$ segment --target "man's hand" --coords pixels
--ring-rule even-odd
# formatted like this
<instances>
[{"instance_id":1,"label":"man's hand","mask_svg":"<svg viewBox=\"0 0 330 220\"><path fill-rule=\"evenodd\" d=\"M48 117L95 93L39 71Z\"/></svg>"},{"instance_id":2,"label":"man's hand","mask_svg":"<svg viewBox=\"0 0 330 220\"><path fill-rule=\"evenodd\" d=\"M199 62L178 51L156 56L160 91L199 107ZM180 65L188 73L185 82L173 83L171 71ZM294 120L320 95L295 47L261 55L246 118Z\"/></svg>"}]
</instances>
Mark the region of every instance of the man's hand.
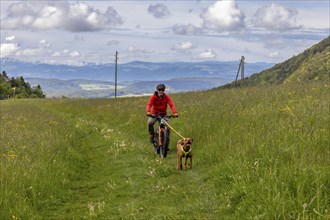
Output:
<instances>
[{"instance_id":1,"label":"man's hand","mask_svg":"<svg viewBox=\"0 0 330 220\"><path fill-rule=\"evenodd\" d=\"M147 112L147 116L150 117L151 115L151 113L149 112Z\"/></svg>"},{"instance_id":2,"label":"man's hand","mask_svg":"<svg viewBox=\"0 0 330 220\"><path fill-rule=\"evenodd\" d=\"M175 113L173 114L175 118L178 118L179 114L178 116L178 113Z\"/></svg>"}]
</instances>

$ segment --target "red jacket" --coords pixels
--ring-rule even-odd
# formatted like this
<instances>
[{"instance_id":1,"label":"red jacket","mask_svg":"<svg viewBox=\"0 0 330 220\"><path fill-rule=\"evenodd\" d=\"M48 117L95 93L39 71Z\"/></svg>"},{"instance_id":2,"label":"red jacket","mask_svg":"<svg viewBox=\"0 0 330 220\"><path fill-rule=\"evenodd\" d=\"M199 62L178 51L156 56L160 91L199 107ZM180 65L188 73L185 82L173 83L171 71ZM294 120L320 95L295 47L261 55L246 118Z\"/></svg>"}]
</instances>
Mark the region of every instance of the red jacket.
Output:
<instances>
[{"instance_id":1,"label":"red jacket","mask_svg":"<svg viewBox=\"0 0 330 220\"><path fill-rule=\"evenodd\" d=\"M161 99L158 95L158 92L156 91L150 98L148 104L147 102L146 111L147 113L150 112L150 111L152 107L152 114L167 114L167 104L169 105L174 115L177 111L176 108L171 99L168 95L164 93L163 97Z\"/></svg>"}]
</instances>

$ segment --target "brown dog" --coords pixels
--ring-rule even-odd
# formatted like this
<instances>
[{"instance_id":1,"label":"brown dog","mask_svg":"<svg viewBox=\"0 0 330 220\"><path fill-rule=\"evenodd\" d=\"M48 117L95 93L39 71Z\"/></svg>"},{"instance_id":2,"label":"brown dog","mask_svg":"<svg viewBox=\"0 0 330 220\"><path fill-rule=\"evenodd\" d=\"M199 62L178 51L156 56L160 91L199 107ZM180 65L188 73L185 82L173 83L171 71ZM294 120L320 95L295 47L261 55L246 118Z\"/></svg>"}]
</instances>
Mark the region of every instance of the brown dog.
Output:
<instances>
[{"instance_id":1,"label":"brown dog","mask_svg":"<svg viewBox=\"0 0 330 220\"><path fill-rule=\"evenodd\" d=\"M190 169L192 169L192 156L193 156L191 144L192 144L193 140L192 138L183 138L177 142L177 153L178 157L177 168L178 170L182 170L182 158L185 158L185 169L187 169L187 161L189 157L190 159Z\"/></svg>"}]
</instances>

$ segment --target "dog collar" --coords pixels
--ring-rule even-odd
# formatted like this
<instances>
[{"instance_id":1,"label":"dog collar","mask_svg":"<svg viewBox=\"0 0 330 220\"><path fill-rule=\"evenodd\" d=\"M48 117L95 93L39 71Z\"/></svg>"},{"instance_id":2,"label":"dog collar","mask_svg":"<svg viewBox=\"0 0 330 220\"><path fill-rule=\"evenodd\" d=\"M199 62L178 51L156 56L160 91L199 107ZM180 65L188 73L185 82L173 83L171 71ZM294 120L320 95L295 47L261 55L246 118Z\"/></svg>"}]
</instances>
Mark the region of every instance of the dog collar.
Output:
<instances>
[{"instance_id":1,"label":"dog collar","mask_svg":"<svg viewBox=\"0 0 330 220\"><path fill-rule=\"evenodd\" d=\"M191 149L190 147L189 151L185 151L182 146L181 148L185 158L186 157L187 157L191 150Z\"/></svg>"}]
</instances>

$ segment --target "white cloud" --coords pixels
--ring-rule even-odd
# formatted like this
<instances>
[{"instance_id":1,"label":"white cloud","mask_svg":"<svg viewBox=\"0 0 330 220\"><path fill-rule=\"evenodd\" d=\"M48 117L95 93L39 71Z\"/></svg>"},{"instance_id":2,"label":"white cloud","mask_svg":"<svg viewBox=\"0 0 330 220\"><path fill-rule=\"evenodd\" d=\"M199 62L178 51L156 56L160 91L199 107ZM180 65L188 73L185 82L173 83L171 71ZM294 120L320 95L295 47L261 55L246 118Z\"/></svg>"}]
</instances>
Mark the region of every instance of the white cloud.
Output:
<instances>
[{"instance_id":1,"label":"white cloud","mask_svg":"<svg viewBox=\"0 0 330 220\"><path fill-rule=\"evenodd\" d=\"M199 58L204 59L208 59L215 58L216 56L216 54L214 50L212 49L208 49L203 52L199 54Z\"/></svg>"},{"instance_id":2,"label":"white cloud","mask_svg":"<svg viewBox=\"0 0 330 220\"><path fill-rule=\"evenodd\" d=\"M50 48L51 47L50 43L48 43L45 39L41 39L43 40L40 40L39 45L40 48Z\"/></svg>"},{"instance_id":3,"label":"white cloud","mask_svg":"<svg viewBox=\"0 0 330 220\"><path fill-rule=\"evenodd\" d=\"M72 51L71 53L70 51L70 57L79 57L80 55L80 53L76 51Z\"/></svg>"},{"instance_id":4,"label":"white cloud","mask_svg":"<svg viewBox=\"0 0 330 220\"><path fill-rule=\"evenodd\" d=\"M17 38L14 36L8 36L10 37L6 37L5 40L6 42L11 41L13 41Z\"/></svg>"},{"instance_id":5,"label":"white cloud","mask_svg":"<svg viewBox=\"0 0 330 220\"><path fill-rule=\"evenodd\" d=\"M172 32L175 34L180 34L184 35L193 34L200 34L202 33L202 29L195 26L191 24L186 25L184 24L177 24L172 27Z\"/></svg>"},{"instance_id":6,"label":"white cloud","mask_svg":"<svg viewBox=\"0 0 330 220\"><path fill-rule=\"evenodd\" d=\"M1 17L1 27L4 29L13 29L24 28L30 25L34 19L33 18L35 13L31 7L25 2L21 2L17 3L14 3L9 6L7 10L7 14L5 18Z\"/></svg>"},{"instance_id":7,"label":"white cloud","mask_svg":"<svg viewBox=\"0 0 330 220\"><path fill-rule=\"evenodd\" d=\"M15 52L19 49L19 44L15 42L16 38L16 36L14 35L6 37L1 45L1 57L5 57L9 56Z\"/></svg>"},{"instance_id":8,"label":"white cloud","mask_svg":"<svg viewBox=\"0 0 330 220\"><path fill-rule=\"evenodd\" d=\"M148 8L148 12L154 16L156 18L163 18L170 15L170 11L168 9L166 5L165 7L165 5L161 3L157 3L156 5L150 5Z\"/></svg>"},{"instance_id":9,"label":"white cloud","mask_svg":"<svg viewBox=\"0 0 330 220\"><path fill-rule=\"evenodd\" d=\"M268 56L268 57L273 58L279 58L280 57L280 53L277 51L273 51L275 52L271 52Z\"/></svg>"},{"instance_id":10,"label":"white cloud","mask_svg":"<svg viewBox=\"0 0 330 220\"><path fill-rule=\"evenodd\" d=\"M188 50L194 48L193 44L189 41L185 41L185 42L178 43L174 45L172 49L175 50Z\"/></svg>"},{"instance_id":11,"label":"white cloud","mask_svg":"<svg viewBox=\"0 0 330 220\"><path fill-rule=\"evenodd\" d=\"M128 52L135 53L152 53L156 52L154 50L150 50L141 48L138 48L133 46L129 46L127 49Z\"/></svg>"},{"instance_id":12,"label":"white cloud","mask_svg":"<svg viewBox=\"0 0 330 220\"><path fill-rule=\"evenodd\" d=\"M298 13L299 12L295 9L290 9L274 3L273 3L269 6L265 6L258 9L253 18L252 21L255 26L273 30L281 31L297 29L301 28L301 26L297 25L296 22L296 17Z\"/></svg>"},{"instance_id":13,"label":"white cloud","mask_svg":"<svg viewBox=\"0 0 330 220\"><path fill-rule=\"evenodd\" d=\"M1 43L0 48L0 57L2 58L7 57L13 54L18 50L19 50L19 48L18 44L14 43Z\"/></svg>"},{"instance_id":14,"label":"white cloud","mask_svg":"<svg viewBox=\"0 0 330 220\"><path fill-rule=\"evenodd\" d=\"M248 62L278 62L301 52L329 35L329 19L328 2L321 0L307 0L302 4L297 1L272 1L276 4L265 1L236 1L232 0L214 1L160 1L158 12L156 8L157 2L143 1L31 1L24 0L11 1L1 1L1 57L7 56L26 61L34 61L43 62L51 60L60 63L66 63L71 61L85 63L91 62L100 63L112 62L115 51L119 52L120 62L124 63L136 60L151 61L173 61L177 60L194 61L200 58L207 58L221 60L237 60L242 55L246 56ZM303 25L304 29L298 29L299 25ZM211 47L215 50L203 51ZM152 16L160 17L165 19L156 19ZM199 49L195 49L197 44Z\"/></svg>"},{"instance_id":15,"label":"white cloud","mask_svg":"<svg viewBox=\"0 0 330 220\"><path fill-rule=\"evenodd\" d=\"M61 52L56 52L51 55L54 57L60 57L61 56Z\"/></svg>"},{"instance_id":16,"label":"white cloud","mask_svg":"<svg viewBox=\"0 0 330 220\"><path fill-rule=\"evenodd\" d=\"M65 11L62 10L62 9L52 6L47 6L43 8L42 9L42 10L38 12L38 13L31 25L33 27L37 29L45 29L60 28L62 25L62 20L65 15Z\"/></svg>"},{"instance_id":17,"label":"white cloud","mask_svg":"<svg viewBox=\"0 0 330 220\"><path fill-rule=\"evenodd\" d=\"M27 48L29 49L25 49L23 50L17 51L16 55L19 56L29 56L27 57L34 56L41 56L43 54L43 50L40 48Z\"/></svg>"},{"instance_id":18,"label":"white cloud","mask_svg":"<svg viewBox=\"0 0 330 220\"><path fill-rule=\"evenodd\" d=\"M127 49L128 52L135 52L141 50L132 46L129 46Z\"/></svg>"},{"instance_id":19,"label":"white cloud","mask_svg":"<svg viewBox=\"0 0 330 220\"><path fill-rule=\"evenodd\" d=\"M203 24L205 27L216 28L217 32L234 31L239 31L245 27L245 17L244 13L240 10L239 10L235 1L236 0L223 0L221 1L217 1L206 9L200 16L203 20Z\"/></svg>"},{"instance_id":20,"label":"white cloud","mask_svg":"<svg viewBox=\"0 0 330 220\"><path fill-rule=\"evenodd\" d=\"M60 52L58 51L59 52L54 52L52 55L52 57L77 57L81 56L79 52L77 51L71 51L67 49L64 49L64 50Z\"/></svg>"},{"instance_id":21,"label":"white cloud","mask_svg":"<svg viewBox=\"0 0 330 220\"><path fill-rule=\"evenodd\" d=\"M32 7L26 2L20 2L18 3L14 3L8 8L6 16L1 21L1 26L5 29L35 29L39 30L50 29L62 29L73 32L95 31L109 28L124 23L121 17L113 7L108 7L104 13L103 13L92 6L90 6L85 3L80 2L69 5L69 3L61 2L48 2L48 5L42 5L41 8Z\"/></svg>"},{"instance_id":22,"label":"white cloud","mask_svg":"<svg viewBox=\"0 0 330 220\"><path fill-rule=\"evenodd\" d=\"M44 39L40 40L38 46L34 48L22 48L19 43L15 42L16 40L16 36L12 36L6 37L4 42L1 46L1 57L18 56L18 57L39 56L43 56L47 54L50 49L50 44Z\"/></svg>"},{"instance_id":23,"label":"white cloud","mask_svg":"<svg viewBox=\"0 0 330 220\"><path fill-rule=\"evenodd\" d=\"M87 15L91 14L91 9L87 4L83 3L79 3L69 6L69 9L71 13L71 16L75 17L78 16L89 16Z\"/></svg>"}]
</instances>

